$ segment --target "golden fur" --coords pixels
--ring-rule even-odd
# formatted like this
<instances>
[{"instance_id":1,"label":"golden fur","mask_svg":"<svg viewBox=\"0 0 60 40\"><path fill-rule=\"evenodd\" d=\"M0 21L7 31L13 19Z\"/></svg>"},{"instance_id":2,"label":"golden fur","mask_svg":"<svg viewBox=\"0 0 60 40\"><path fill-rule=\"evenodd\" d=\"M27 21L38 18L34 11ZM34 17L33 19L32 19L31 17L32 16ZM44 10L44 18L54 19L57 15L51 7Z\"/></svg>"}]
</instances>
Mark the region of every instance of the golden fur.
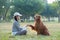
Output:
<instances>
[{"instance_id":1,"label":"golden fur","mask_svg":"<svg viewBox=\"0 0 60 40\"><path fill-rule=\"evenodd\" d=\"M41 35L39 34L44 35L50 35L47 28L46 27L41 20L41 17L39 15L35 15L34 20L35 20L34 25L33 27L33 25L29 25L29 27L31 27L33 31L34 29L37 33L37 35Z\"/></svg>"}]
</instances>

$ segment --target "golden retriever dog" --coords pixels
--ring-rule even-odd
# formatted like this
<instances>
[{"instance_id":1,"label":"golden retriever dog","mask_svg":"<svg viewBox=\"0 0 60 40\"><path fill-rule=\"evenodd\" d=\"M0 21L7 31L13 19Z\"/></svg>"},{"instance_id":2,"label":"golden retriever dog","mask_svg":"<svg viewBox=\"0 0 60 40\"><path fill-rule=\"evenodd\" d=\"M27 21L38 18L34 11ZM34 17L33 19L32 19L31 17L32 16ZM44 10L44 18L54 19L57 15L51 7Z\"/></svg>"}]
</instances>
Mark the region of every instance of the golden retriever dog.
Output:
<instances>
[{"instance_id":1,"label":"golden retriever dog","mask_svg":"<svg viewBox=\"0 0 60 40\"><path fill-rule=\"evenodd\" d=\"M36 14L34 17L34 26L32 25L27 25L33 29L31 30L35 30L37 33L37 35L41 35L39 34L44 35L50 36L48 35L50 35L46 26L45 26L41 20L41 19L40 15Z\"/></svg>"}]
</instances>

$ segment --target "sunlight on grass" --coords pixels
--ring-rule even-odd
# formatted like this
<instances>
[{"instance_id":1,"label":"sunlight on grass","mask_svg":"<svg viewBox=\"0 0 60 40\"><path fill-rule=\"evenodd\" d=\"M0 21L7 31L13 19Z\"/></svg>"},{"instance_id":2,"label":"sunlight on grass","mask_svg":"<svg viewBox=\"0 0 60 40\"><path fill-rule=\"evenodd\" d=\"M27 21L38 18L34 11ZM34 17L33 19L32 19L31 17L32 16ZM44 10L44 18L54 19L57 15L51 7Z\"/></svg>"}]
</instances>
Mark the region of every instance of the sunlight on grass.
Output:
<instances>
[{"instance_id":1,"label":"sunlight on grass","mask_svg":"<svg viewBox=\"0 0 60 40\"><path fill-rule=\"evenodd\" d=\"M0 27L0 40L60 40L60 23L44 23L47 27L48 28L51 35L49 36L45 36L41 35L37 36L35 31L33 31L28 27L27 31L28 29L27 35L21 36L12 36L11 33L12 23L8 23L8 26L7 23L0 23L1 27L0 25L1 29ZM28 23L23 23L21 25L23 26ZM32 24L34 23L29 23Z\"/></svg>"}]
</instances>

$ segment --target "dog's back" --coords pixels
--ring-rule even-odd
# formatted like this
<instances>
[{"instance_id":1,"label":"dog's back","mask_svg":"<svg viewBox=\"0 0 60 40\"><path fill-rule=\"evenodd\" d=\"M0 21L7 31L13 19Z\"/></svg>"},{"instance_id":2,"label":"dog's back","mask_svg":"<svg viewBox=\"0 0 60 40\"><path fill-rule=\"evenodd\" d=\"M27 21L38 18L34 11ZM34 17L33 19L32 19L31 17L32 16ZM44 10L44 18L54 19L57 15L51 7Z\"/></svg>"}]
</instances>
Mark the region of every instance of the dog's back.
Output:
<instances>
[{"instance_id":1,"label":"dog's back","mask_svg":"<svg viewBox=\"0 0 60 40\"><path fill-rule=\"evenodd\" d=\"M34 24L36 25L32 26L34 25L29 25L31 28L37 32L37 35L41 35L39 34L45 35L49 35L48 29L46 27L41 20L41 17L39 16L35 16L34 19L35 19L35 23Z\"/></svg>"},{"instance_id":2,"label":"dog's back","mask_svg":"<svg viewBox=\"0 0 60 40\"><path fill-rule=\"evenodd\" d=\"M49 35L48 29L47 28L43 23L40 18L40 17L39 15L37 19L35 19L35 28L37 32L38 36L40 34L45 35Z\"/></svg>"}]
</instances>

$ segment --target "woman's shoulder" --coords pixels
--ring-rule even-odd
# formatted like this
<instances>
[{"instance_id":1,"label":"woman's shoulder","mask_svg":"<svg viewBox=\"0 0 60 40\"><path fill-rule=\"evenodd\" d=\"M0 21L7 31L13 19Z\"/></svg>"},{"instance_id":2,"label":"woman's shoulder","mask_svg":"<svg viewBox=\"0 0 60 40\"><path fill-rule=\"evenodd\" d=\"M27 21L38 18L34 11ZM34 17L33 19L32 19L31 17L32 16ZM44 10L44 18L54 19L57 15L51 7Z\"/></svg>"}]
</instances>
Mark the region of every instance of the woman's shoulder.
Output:
<instances>
[{"instance_id":1,"label":"woman's shoulder","mask_svg":"<svg viewBox=\"0 0 60 40\"><path fill-rule=\"evenodd\" d=\"M15 21L14 22L13 24L17 24L19 22Z\"/></svg>"}]
</instances>

